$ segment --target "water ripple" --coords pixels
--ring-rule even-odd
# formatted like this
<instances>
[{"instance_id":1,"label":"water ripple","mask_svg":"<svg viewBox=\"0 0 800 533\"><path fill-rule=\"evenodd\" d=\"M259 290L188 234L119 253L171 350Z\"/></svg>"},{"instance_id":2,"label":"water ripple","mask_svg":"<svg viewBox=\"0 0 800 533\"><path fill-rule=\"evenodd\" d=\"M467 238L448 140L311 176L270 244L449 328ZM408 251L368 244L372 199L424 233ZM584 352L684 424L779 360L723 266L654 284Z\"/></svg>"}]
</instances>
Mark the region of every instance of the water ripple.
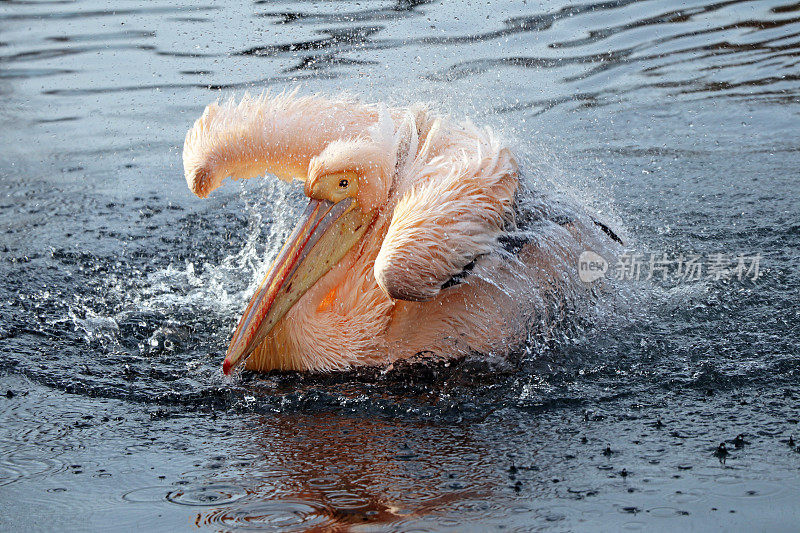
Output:
<instances>
[{"instance_id":1,"label":"water ripple","mask_svg":"<svg viewBox=\"0 0 800 533\"><path fill-rule=\"evenodd\" d=\"M165 496L167 500L175 504L193 506L209 506L228 505L242 498L247 494L246 490L235 485L223 484L214 484L212 485L198 486L194 487L190 486L184 487L171 491Z\"/></svg>"},{"instance_id":2,"label":"water ripple","mask_svg":"<svg viewBox=\"0 0 800 533\"><path fill-rule=\"evenodd\" d=\"M206 525L228 528L235 530L267 530L294 531L327 530L337 525L335 518L335 513L322 504L300 500L290 499L261 502L251 502L241 506L228 509L221 509L209 514L201 522Z\"/></svg>"}]
</instances>

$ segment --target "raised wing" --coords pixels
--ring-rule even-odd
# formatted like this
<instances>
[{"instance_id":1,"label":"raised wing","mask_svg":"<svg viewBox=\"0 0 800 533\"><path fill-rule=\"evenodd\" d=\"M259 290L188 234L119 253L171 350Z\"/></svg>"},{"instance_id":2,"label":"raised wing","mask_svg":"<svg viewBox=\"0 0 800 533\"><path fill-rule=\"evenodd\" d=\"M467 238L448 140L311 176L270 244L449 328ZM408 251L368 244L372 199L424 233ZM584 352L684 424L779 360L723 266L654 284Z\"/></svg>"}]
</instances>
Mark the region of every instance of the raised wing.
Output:
<instances>
[{"instance_id":1,"label":"raised wing","mask_svg":"<svg viewBox=\"0 0 800 533\"><path fill-rule=\"evenodd\" d=\"M446 148L428 162L412 170L411 184L394 209L392 221L375 263L375 278L383 290L392 298L413 301L422 301L434 298L451 278L457 275L477 257L492 250L506 223L512 216L514 196L517 186L517 165L509 150L498 143L489 129L480 130L468 124L444 140Z\"/></svg>"}]
</instances>

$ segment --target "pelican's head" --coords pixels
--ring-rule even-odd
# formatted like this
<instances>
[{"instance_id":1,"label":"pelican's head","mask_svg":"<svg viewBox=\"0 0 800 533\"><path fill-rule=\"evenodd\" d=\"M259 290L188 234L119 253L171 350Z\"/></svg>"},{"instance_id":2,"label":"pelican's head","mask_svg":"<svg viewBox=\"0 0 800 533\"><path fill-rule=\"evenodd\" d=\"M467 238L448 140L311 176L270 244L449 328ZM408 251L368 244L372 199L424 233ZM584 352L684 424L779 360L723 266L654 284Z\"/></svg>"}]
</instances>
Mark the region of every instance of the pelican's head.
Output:
<instances>
[{"instance_id":1,"label":"pelican's head","mask_svg":"<svg viewBox=\"0 0 800 533\"><path fill-rule=\"evenodd\" d=\"M245 361L304 294L360 241L387 200L394 167L393 124L386 110L363 106L347 100L333 102L312 97L297 98L293 94L244 99L237 103L211 104L187 134L183 155L185 176L191 190L203 198L220 185L225 177L248 178L270 172L284 179L298 178L305 181L304 193L309 199L308 206L245 310L231 341L223 365L225 375Z\"/></svg>"},{"instance_id":2,"label":"pelican's head","mask_svg":"<svg viewBox=\"0 0 800 533\"><path fill-rule=\"evenodd\" d=\"M388 196L388 179L386 153L370 140L335 141L310 162L304 191L309 200L308 206L264 279L249 303L232 338L223 366L223 373L228 374L251 354L299 299L358 243L372 224Z\"/></svg>"}]
</instances>

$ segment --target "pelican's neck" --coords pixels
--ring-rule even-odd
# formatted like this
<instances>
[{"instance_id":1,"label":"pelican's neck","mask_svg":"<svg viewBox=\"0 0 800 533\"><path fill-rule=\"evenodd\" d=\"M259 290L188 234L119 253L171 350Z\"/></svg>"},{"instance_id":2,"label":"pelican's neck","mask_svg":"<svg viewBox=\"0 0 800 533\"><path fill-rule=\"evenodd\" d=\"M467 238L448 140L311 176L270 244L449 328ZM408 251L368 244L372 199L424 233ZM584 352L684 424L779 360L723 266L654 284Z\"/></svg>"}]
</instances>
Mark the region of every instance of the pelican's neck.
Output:
<instances>
[{"instance_id":1,"label":"pelican's neck","mask_svg":"<svg viewBox=\"0 0 800 533\"><path fill-rule=\"evenodd\" d=\"M386 352L382 337L389 324L394 303L378 286L373 273L374 263L390 222L390 216L384 212L378 216L364 236L337 265L327 273L298 301L247 361L246 368L254 370L315 370L345 368L355 364L380 363Z\"/></svg>"}]
</instances>

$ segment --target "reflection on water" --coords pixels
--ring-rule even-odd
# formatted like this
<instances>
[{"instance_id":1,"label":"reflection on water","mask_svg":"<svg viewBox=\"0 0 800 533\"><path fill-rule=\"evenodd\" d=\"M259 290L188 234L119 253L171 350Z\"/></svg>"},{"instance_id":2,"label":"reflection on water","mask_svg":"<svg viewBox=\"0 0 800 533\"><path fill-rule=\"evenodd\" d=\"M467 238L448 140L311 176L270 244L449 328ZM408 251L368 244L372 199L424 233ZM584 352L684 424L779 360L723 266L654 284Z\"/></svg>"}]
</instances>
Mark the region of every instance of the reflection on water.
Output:
<instances>
[{"instance_id":1,"label":"reflection on water","mask_svg":"<svg viewBox=\"0 0 800 533\"><path fill-rule=\"evenodd\" d=\"M103 529L114 527L421 530L507 528L534 529L759 527L783 529L799 520L792 474L798 466L796 381L800 366L797 173L800 34L800 4L787 0L548 2L468 3L410 1L214 3L186 6L163 2L115 5L83 0L0 3L0 147L0 502L15 505L0 517L0 529L45 529L55 521ZM535 338L511 361L480 358L432 366L408 365L325 375L276 374L223 380L218 369L226 340L246 299L293 225L302 192L267 178L228 188L204 203L192 199L183 184L180 154L185 131L206 103L235 91L292 87L300 82L306 92L352 91L372 100L426 100L492 125L515 144L535 187L567 192L618 222L641 252L762 254L765 276L756 284L708 281L662 286L644 283L623 288L620 306L604 305L546 338ZM732 452L723 466L713 454L723 440ZM732 439L742 432L747 443L738 448Z\"/></svg>"},{"instance_id":2,"label":"reflection on water","mask_svg":"<svg viewBox=\"0 0 800 533\"><path fill-rule=\"evenodd\" d=\"M258 420L249 426L241 446L245 456L256 457L242 466L244 477L253 480L246 497L230 505L197 515L198 523L226 526L267 526L305 530L311 527L327 527L364 524L388 524L416 519L450 507L456 502L489 499L492 491L491 480L478 474L487 467L475 452L476 445L467 432L457 429L448 435L444 446L428 426L420 424L399 425L363 418L345 418L328 414L320 416L284 415ZM472 472L442 472L442 462L467 461ZM429 454L435 447L437 454Z\"/></svg>"}]
</instances>

